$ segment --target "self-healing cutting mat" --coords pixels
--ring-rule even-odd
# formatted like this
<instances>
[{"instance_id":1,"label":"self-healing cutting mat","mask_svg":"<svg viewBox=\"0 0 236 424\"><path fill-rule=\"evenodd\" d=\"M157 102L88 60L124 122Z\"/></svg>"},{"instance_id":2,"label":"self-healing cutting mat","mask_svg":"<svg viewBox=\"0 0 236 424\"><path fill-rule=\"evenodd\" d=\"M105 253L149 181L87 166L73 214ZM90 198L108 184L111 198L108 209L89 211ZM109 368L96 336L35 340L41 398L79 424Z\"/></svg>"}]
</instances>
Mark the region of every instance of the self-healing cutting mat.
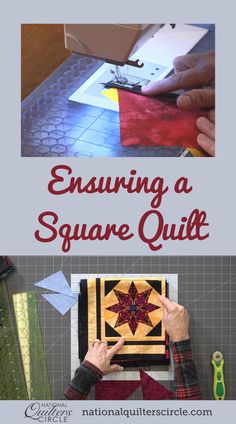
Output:
<instances>
[{"instance_id":1,"label":"self-healing cutting mat","mask_svg":"<svg viewBox=\"0 0 236 424\"><path fill-rule=\"evenodd\" d=\"M37 307L34 292L26 292L26 293L13 294L13 301L16 320L21 353L27 390L29 399L42 399L46 400L51 398L49 382L42 340L40 325L37 311Z\"/></svg>"},{"instance_id":2,"label":"self-healing cutting mat","mask_svg":"<svg viewBox=\"0 0 236 424\"><path fill-rule=\"evenodd\" d=\"M169 357L168 340L163 321L163 310L159 295L167 296L167 283L164 277L160 278L139 277L133 278L91 278L87 280L82 280L80 284L79 319L79 334L80 358L82 361L88 349L97 338L106 341L111 348L118 341L121 336L125 336L125 343L119 353L114 357L112 362L120 363L125 367L134 366L169 365Z\"/></svg>"},{"instance_id":3,"label":"self-healing cutting mat","mask_svg":"<svg viewBox=\"0 0 236 424\"><path fill-rule=\"evenodd\" d=\"M190 317L190 335L193 353L199 377L203 399L213 399L213 380L211 364L212 353L219 349L223 354L225 361L224 375L227 393L227 399L236 399L235 369L236 355L235 345L236 341L236 256L156 256L24 256L15 256L11 259L17 271L8 276L8 288L9 294L25 291L32 291L34 284L61 269L71 284L72 290L78 292L79 281L90 276L125 276L130 277L140 275L144 277L149 274L153 277L160 274L165 275L169 285L169 298L187 307ZM78 353L78 305L74 306L72 312L62 316L45 300L41 296L39 288L36 293L38 311L45 349L45 353L53 399L60 399L65 388L71 379L71 375L79 364ZM132 380L139 372L130 370L103 377L107 379ZM169 377L162 378L165 371L144 371L163 384ZM178 297L173 297L171 277L178 274ZM141 399L136 390L133 399ZM91 390L90 398L94 399L94 392ZM135 377L140 380L139 376Z\"/></svg>"},{"instance_id":4,"label":"self-healing cutting mat","mask_svg":"<svg viewBox=\"0 0 236 424\"><path fill-rule=\"evenodd\" d=\"M7 400L14 399L23 400L28 399L28 396L21 357L17 334L10 306L10 301L8 296L6 283L2 282L0 285L0 399Z\"/></svg>"}]
</instances>

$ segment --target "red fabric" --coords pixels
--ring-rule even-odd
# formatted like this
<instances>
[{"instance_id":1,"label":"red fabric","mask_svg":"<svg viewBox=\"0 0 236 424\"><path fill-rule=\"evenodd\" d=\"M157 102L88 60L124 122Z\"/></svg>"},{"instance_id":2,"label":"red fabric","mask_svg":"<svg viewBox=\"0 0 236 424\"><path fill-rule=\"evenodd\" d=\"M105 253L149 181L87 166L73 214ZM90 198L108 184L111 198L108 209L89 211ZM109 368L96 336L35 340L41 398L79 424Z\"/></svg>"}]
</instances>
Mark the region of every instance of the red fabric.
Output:
<instances>
[{"instance_id":1,"label":"red fabric","mask_svg":"<svg viewBox=\"0 0 236 424\"><path fill-rule=\"evenodd\" d=\"M167 146L190 147L201 150L196 140L199 132L196 126L196 119L201 116L207 116L206 111L181 111L176 105L176 99L170 96L160 97L147 97L120 89L118 90L119 96L120 121L121 141L122 145L127 146L137 145L148 146Z\"/></svg>"},{"instance_id":2,"label":"red fabric","mask_svg":"<svg viewBox=\"0 0 236 424\"><path fill-rule=\"evenodd\" d=\"M142 370L140 370L141 387L142 389L143 396L143 400L162 400L173 399L174 397L173 393L168 390L158 382L156 381Z\"/></svg>"},{"instance_id":3,"label":"red fabric","mask_svg":"<svg viewBox=\"0 0 236 424\"><path fill-rule=\"evenodd\" d=\"M120 381L122 380L114 381L105 381L105 380L97 383L95 387L95 399L98 400L124 400L128 399L131 395L140 385L140 381Z\"/></svg>"}]
</instances>

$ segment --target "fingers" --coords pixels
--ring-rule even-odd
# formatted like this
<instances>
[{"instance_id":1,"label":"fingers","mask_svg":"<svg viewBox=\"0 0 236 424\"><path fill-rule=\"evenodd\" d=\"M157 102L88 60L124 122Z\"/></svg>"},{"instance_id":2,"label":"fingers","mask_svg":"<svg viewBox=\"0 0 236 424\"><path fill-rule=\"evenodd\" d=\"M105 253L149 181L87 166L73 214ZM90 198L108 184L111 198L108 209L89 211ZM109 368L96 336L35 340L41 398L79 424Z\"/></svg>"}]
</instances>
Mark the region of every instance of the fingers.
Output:
<instances>
[{"instance_id":1,"label":"fingers","mask_svg":"<svg viewBox=\"0 0 236 424\"><path fill-rule=\"evenodd\" d=\"M215 156L215 141L211 139L207 136L203 134L199 134L197 141L200 147L205 151L211 156Z\"/></svg>"},{"instance_id":2,"label":"fingers","mask_svg":"<svg viewBox=\"0 0 236 424\"><path fill-rule=\"evenodd\" d=\"M167 312L168 312L172 311L174 307L173 302L172 302L167 298L161 295L159 295L159 298L165 310L166 308Z\"/></svg>"},{"instance_id":3,"label":"fingers","mask_svg":"<svg viewBox=\"0 0 236 424\"><path fill-rule=\"evenodd\" d=\"M121 366L117 364L112 364L114 365L110 365L110 367L106 370L105 374L108 374L116 372L120 372L124 370L125 369Z\"/></svg>"},{"instance_id":4,"label":"fingers","mask_svg":"<svg viewBox=\"0 0 236 424\"><path fill-rule=\"evenodd\" d=\"M115 345L109 349L109 357L111 358L120 350L123 345L125 341L125 338L123 337L121 337Z\"/></svg>"},{"instance_id":5,"label":"fingers","mask_svg":"<svg viewBox=\"0 0 236 424\"><path fill-rule=\"evenodd\" d=\"M102 352L106 352L108 348L107 342L105 341L101 341L100 344L100 351Z\"/></svg>"},{"instance_id":6,"label":"fingers","mask_svg":"<svg viewBox=\"0 0 236 424\"><path fill-rule=\"evenodd\" d=\"M159 95L167 93L181 89L189 89L200 86L204 84L206 78L204 68L203 70L196 68L191 68L193 69L188 69L181 72L178 72L168 77L158 81L153 82L146 86L142 87L142 93L146 95Z\"/></svg>"},{"instance_id":7,"label":"fingers","mask_svg":"<svg viewBox=\"0 0 236 424\"><path fill-rule=\"evenodd\" d=\"M179 56L174 59L173 64L175 72L180 72L193 67L197 65L202 58L202 53L196 53L194 54L190 54Z\"/></svg>"},{"instance_id":8,"label":"fingers","mask_svg":"<svg viewBox=\"0 0 236 424\"><path fill-rule=\"evenodd\" d=\"M213 110L209 112L208 116L211 117L211 121L205 117L201 117L197 119L196 124L198 128L201 133L198 136L197 141L200 147L205 151L211 156L215 156L215 124L213 123L215 120L215 114L214 110Z\"/></svg>"},{"instance_id":9,"label":"fingers","mask_svg":"<svg viewBox=\"0 0 236 424\"><path fill-rule=\"evenodd\" d=\"M165 296L159 295L159 298L162 303L162 304L164 308L164 314L166 310L166 313L174 311L177 307L180 311L181 309L184 310L185 308L183 306L173 301L171 301L167 298Z\"/></svg>"},{"instance_id":10,"label":"fingers","mask_svg":"<svg viewBox=\"0 0 236 424\"><path fill-rule=\"evenodd\" d=\"M208 113L208 119L213 123L215 123L215 109L211 109Z\"/></svg>"},{"instance_id":11,"label":"fingers","mask_svg":"<svg viewBox=\"0 0 236 424\"><path fill-rule=\"evenodd\" d=\"M213 140L215 140L215 126L210 120L205 117L201 117L197 119L196 124L200 132L207 136L208 137Z\"/></svg>"},{"instance_id":12,"label":"fingers","mask_svg":"<svg viewBox=\"0 0 236 424\"><path fill-rule=\"evenodd\" d=\"M179 96L177 100L177 105L180 109L185 110L190 110L197 109L214 107L215 105L215 90L213 89L208 88L204 88L202 89L195 89L187 92Z\"/></svg>"},{"instance_id":13,"label":"fingers","mask_svg":"<svg viewBox=\"0 0 236 424\"><path fill-rule=\"evenodd\" d=\"M91 347L95 350L97 350L100 346L101 341L98 339L96 339L92 344L92 346Z\"/></svg>"},{"instance_id":14,"label":"fingers","mask_svg":"<svg viewBox=\"0 0 236 424\"><path fill-rule=\"evenodd\" d=\"M164 307L163 310L163 316L164 322L167 320L168 316L168 312Z\"/></svg>"},{"instance_id":15,"label":"fingers","mask_svg":"<svg viewBox=\"0 0 236 424\"><path fill-rule=\"evenodd\" d=\"M181 72L187 69L189 69L189 67L185 62L185 56L178 56L180 57L176 57L173 62L173 65L175 73Z\"/></svg>"},{"instance_id":16,"label":"fingers","mask_svg":"<svg viewBox=\"0 0 236 424\"><path fill-rule=\"evenodd\" d=\"M102 341L98 339L97 339L91 344L93 345L89 348L92 349L94 351L106 351L107 349L107 343L106 341Z\"/></svg>"},{"instance_id":17,"label":"fingers","mask_svg":"<svg viewBox=\"0 0 236 424\"><path fill-rule=\"evenodd\" d=\"M190 68L203 66L208 64L214 63L215 58L215 54L214 50L209 52L203 53L193 53L181 56L176 57L173 62L173 65L176 72L179 72Z\"/></svg>"}]
</instances>

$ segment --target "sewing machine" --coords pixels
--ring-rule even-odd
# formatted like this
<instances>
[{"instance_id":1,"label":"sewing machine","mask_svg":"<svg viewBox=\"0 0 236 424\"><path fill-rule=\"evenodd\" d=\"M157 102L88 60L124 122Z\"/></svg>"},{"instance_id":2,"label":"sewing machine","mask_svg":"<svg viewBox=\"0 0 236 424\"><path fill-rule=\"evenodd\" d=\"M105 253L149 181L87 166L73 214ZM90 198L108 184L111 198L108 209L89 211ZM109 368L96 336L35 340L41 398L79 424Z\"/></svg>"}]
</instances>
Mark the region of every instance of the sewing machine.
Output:
<instances>
[{"instance_id":1,"label":"sewing machine","mask_svg":"<svg viewBox=\"0 0 236 424\"><path fill-rule=\"evenodd\" d=\"M173 59L179 55L185 54L207 33L205 29L182 24L64 24L65 45L71 52L96 59L100 67L69 96L68 100L118 111L119 108L114 91L106 90L112 88L120 88L140 93L142 86L166 76L173 68Z\"/></svg>"},{"instance_id":2,"label":"sewing machine","mask_svg":"<svg viewBox=\"0 0 236 424\"><path fill-rule=\"evenodd\" d=\"M130 65L139 68L143 68L143 63L139 63L139 59L134 60L130 59L150 38L154 36L158 30L164 26L164 24L64 24L65 42L65 47L73 52L103 60L108 63L116 65L116 69L114 74L116 82L123 84L128 82L126 78L122 76L119 66ZM175 24L171 24L172 28L174 28Z\"/></svg>"},{"instance_id":3,"label":"sewing machine","mask_svg":"<svg viewBox=\"0 0 236 424\"><path fill-rule=\"evenodd\" d=\"M138 60L134 61L129 59L139 48L161 28L165 25L163 24L81 24L64 24L65 42L65 47L75 53L77 53L103 60L106 62L121 66L127 64L138 67L142 66Z\"/></svg>"}]
</instances>

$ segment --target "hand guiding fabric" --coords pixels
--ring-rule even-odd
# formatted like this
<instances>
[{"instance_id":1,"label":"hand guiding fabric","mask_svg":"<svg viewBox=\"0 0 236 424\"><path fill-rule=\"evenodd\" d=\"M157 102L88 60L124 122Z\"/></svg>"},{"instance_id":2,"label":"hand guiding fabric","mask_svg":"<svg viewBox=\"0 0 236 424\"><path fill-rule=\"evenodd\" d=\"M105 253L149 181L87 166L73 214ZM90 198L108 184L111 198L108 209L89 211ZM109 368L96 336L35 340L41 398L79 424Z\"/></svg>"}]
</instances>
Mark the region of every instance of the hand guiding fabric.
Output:
<instances>
[{"instance_id":1,"label":"hand guiding fabric","mask_svg":"<svg viewBox=\"0 0 236 424\"><path fill-rule=\"evenodd\" d=\"M198 130L199 128L200 133L198 136L197 141L200 147L204 150L211 156L215 156L215 109L211 109L208 114L208 118L204 117L201 117L197 119L196 123Z\"/></svg>"},{"instance_id":2,"label":"hand guiding fabric","mask_svg":"<svg viewBox=\"0 0 236 424\"><path fill-rule=\"evenodd\" d=\"M154 82L142 88L142 93L146 95L159 95L182 89L190 91L188 91L178 97L177 102L178 107L183 110L188 110L215 107L215 53L213 52L190 54L178 57L175 59L173 64L175 73L169 77Z\"/></svg>"}]
</instances>

